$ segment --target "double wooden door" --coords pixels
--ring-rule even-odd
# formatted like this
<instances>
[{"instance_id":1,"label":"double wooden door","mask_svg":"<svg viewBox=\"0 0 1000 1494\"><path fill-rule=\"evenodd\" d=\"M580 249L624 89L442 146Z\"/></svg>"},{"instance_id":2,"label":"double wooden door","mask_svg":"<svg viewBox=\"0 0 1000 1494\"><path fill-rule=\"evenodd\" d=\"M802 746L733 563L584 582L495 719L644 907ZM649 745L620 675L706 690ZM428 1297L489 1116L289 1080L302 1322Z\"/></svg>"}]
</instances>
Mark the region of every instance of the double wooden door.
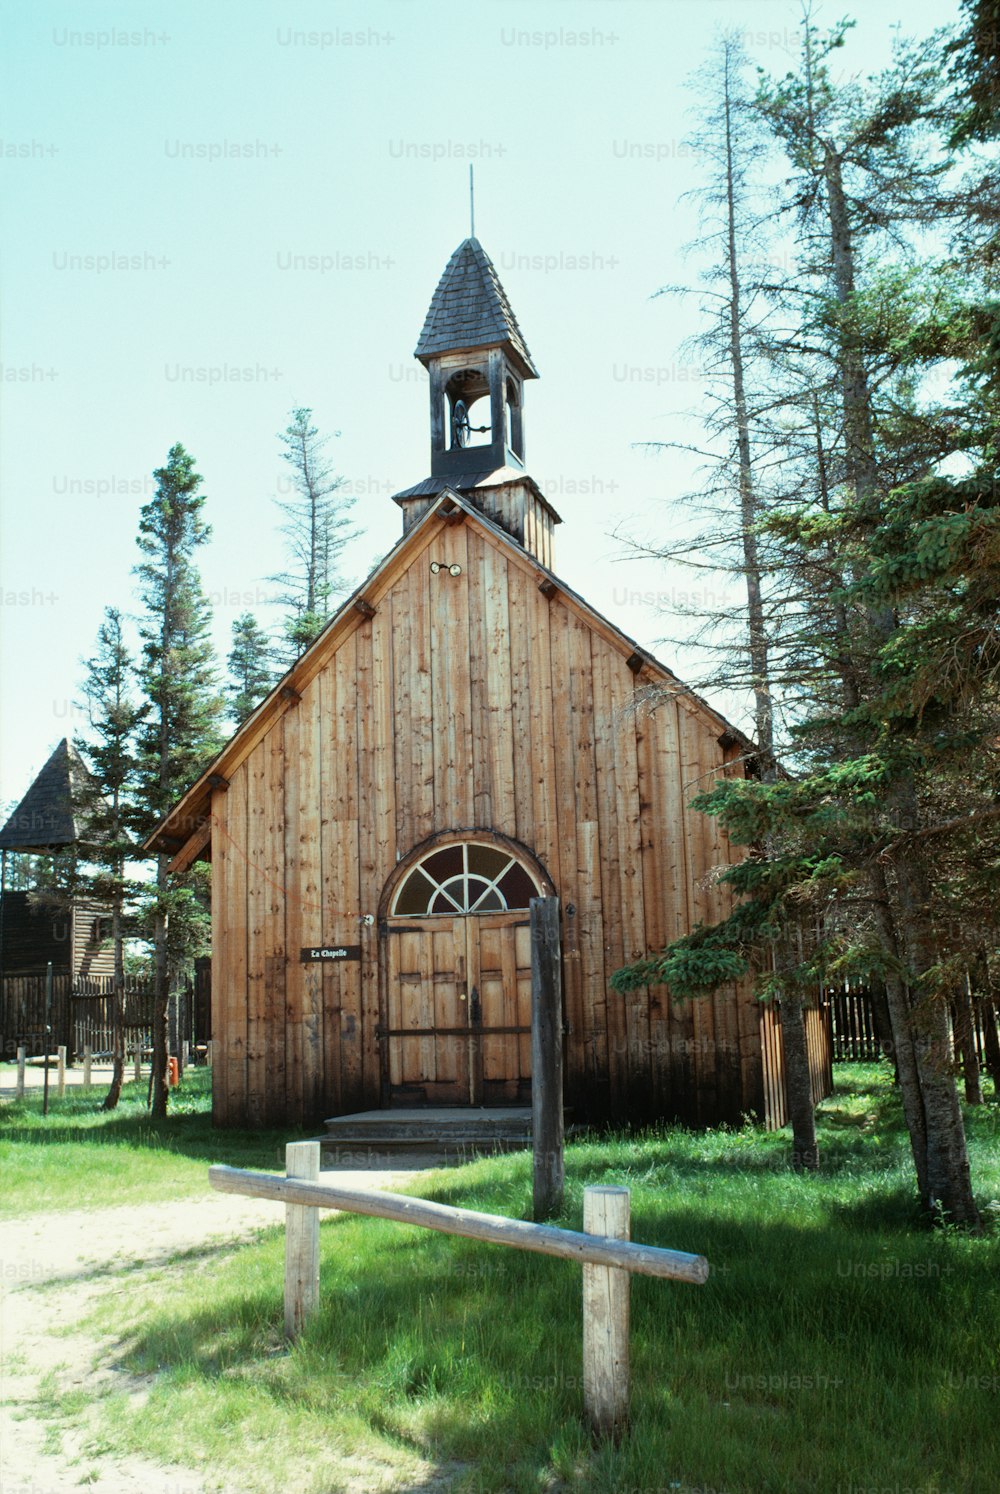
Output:
<instances>
[{"instance_id":1,"label":"double wooden door","mask_svg":"<svg viewBox=\"0 0 1000 1494\"><path fill-rule=\"evenodd\" d=\"M384 1101L390 1105L497 1105L530 1103L531 1045L531 947L528 914L522 910L480 914L389 918L383 926L382 964L384 985L382 1040Z\"/></svg>"}]
</instances>

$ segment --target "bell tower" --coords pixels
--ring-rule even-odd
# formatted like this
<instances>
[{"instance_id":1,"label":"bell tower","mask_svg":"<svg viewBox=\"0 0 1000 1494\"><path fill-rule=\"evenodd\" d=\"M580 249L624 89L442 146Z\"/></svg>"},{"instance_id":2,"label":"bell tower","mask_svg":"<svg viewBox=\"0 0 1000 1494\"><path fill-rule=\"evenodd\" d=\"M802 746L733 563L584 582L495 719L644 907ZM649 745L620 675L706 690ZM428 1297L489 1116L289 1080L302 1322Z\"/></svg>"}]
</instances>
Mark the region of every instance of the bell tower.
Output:
<instances>
[{"instance_id":1,"label":"bell tower","mask_svg":"<svg viewBox=\"0 0 1000 1494\"><path fill-rule=\"evenodd\" d=\"M495 268L476 238L467 238L452 255L432 299L414 356L428 369L430 388L432 474L461 479L464 475L507 466L524 469L523 382L539 377Z\"/></svg>"},{"instance_id":2,"label":"bell tower","mask_svg":"<svg viewBox=\"0 0 1000 1494\"><path fill-rule=\"evenodd\" d=\"M430 403L431 477L416 487L394 496L404 511L404 531L409 529L443 488L450 487L465 496L546 564L551 564L551 530L559 519L525 469L524 385L539 376L494 265L476 237L468 237L454 251L435 290L414 355L428 371Z\"/></svg>"}]
</instances>

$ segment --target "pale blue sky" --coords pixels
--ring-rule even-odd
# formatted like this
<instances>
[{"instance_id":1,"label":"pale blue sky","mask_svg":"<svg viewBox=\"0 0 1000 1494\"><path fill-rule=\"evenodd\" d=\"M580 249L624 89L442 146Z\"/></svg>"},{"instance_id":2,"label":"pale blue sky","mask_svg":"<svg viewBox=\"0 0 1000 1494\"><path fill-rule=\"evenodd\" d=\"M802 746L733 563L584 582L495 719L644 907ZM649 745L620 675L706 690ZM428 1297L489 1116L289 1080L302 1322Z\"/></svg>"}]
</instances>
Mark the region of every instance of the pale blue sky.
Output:
<instances>
[{"instance_id":1,"label":"pale blue sky","mask_svg":"<svg viewBox=\"0 0 1000 1494\"><path fill-rule=\"evenodd\" d=\"M15 4L7 0L2 45L2 339L0 803L20 795L59 737L72 730L81 670L107 603L133 610L137 515L170 444L181 440L197 459L214 534L200 561L223 655L233 618L249 604L269 620L267 575L283 565L273 500L283 478L276 437L295 405L310 405L321 428L340 431L334 459L358 495L352 573L359 576L397 538L401 519L389 495L429 473L426 383L411 354L442 267L468 229L467 166L476 159L478 236L497 264L542 377L526 396L527 465L566 521L557 533L556 571L631 635L650 646L677 626L658 610L693 581L644 561L618 560L608 531L630 518L637 535L671 530L669 500L690 485L692 469L675 456L650 456L633 443L695 434L699 371L678 350L692 314L652 293L687 274L679 250L695 229L694 206L677 200L698 178L683 144L691 100L683 85L722 26L737 25L762 66L783 72L797 43L799 9L793 0L489 0L473 8L427 0L325 3ZM953 0L861 0L845 68L870 69L886 60L894 23L917 35L956 18ZM838 3L818 13L831 25L844 11Z\"/></svg>"}]
</instances>

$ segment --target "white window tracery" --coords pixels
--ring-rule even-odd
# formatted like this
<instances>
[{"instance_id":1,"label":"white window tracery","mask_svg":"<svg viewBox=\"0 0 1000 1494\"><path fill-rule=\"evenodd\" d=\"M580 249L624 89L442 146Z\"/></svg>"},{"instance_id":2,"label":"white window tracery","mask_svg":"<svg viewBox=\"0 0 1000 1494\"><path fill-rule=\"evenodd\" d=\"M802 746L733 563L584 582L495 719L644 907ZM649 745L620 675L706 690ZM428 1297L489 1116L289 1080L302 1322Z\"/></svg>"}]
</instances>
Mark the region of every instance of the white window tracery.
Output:
<instances>
[{"instance_id":1,"label":"white window tracery","mask_svg":"<svg viewBox=\"0 0 1000 1494\"><path fill-rule=\"evenodd\" d=\"M527 908L530 898L542 895L536 879L519 859L505 847L471 841L453 843L430 850L405 876L393 899L391 913L395 915L416 916L471 914Z\"/></svg>"}]
</instances>

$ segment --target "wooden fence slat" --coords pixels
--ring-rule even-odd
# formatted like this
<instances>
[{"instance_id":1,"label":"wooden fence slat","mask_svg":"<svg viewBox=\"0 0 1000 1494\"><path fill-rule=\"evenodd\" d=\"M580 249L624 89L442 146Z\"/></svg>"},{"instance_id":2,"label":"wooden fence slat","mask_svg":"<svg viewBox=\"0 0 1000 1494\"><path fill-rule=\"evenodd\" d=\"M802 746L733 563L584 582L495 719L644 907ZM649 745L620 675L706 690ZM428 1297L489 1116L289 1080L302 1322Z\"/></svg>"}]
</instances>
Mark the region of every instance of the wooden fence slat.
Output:
<instances>
[{"instance_id":1,"label":"wooden fence slat","mask_svg":"<svg viewBox=\"0 0 1000 1494\"><path fill-rule=\"evenodd\" d=\"M876 1061L881 1055L881 1046L875 1014L872 992L866 987L835 988L828 992L832 1033L832 1056L834 1061Z\"/></svg>"},{"instance_id":2,"label":"wooden fence slat","mask_svg":"<svg viewBox=\"0 0 1000 1494\"><path fill-rule=\"evenodd\" d=\"M68 971L53 976L49 1047L66 1046L69 1058L80 1056L89 1043L93 1055L110 1055L113 1049L114 976L72 976ZM46 974L4 975L0 988L0 1025L5 1052L12 1052L21 1043L32 1053L43 1053L46 1021ZM125 977L125 1028L144 1048L151 1045L153 992L150 982L135 976ZM197 972L198 1000L189 984L179 988L177 995L182 1025L181 1038L198 1045L208 1040L209 1030L205 1025L207 1010L204 988L208 985L209 973L203 962Z\"/></svg>"}]
</instances>

